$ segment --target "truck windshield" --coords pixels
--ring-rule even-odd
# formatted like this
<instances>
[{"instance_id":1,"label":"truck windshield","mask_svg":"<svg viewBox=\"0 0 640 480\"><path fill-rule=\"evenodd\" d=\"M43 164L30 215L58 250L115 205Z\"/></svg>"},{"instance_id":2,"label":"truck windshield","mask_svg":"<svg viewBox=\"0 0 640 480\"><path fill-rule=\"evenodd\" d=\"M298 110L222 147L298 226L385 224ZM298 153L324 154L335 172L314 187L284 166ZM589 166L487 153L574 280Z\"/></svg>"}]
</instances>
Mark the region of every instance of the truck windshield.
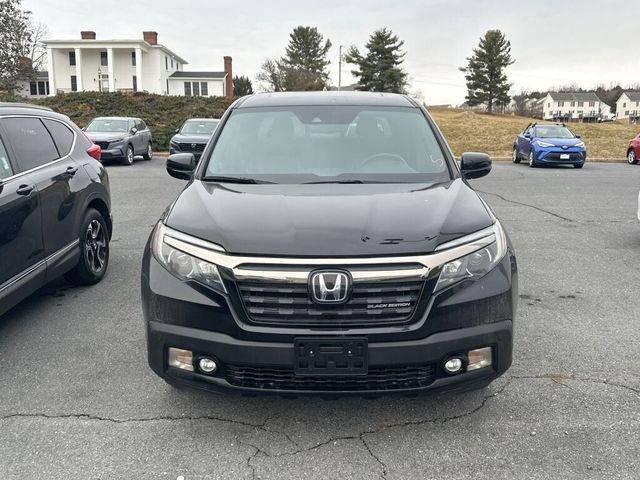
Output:
<instances>
[{"instance_id":1,"label":"truck windshield","mask_svg":"<svg viewBox=\"0 0 640 480\"><path fill-rule=\"evenodd\" d=\"M425 116L418 108L347 106L290 106L280 107L241 108L233 111L225 123L208 161L204 179L225 176L235 176L279 183L347 182L352 183L382 182L387 183L434 183L451 180L451 174L444 154Z\"/></svg>"}]
</instances>

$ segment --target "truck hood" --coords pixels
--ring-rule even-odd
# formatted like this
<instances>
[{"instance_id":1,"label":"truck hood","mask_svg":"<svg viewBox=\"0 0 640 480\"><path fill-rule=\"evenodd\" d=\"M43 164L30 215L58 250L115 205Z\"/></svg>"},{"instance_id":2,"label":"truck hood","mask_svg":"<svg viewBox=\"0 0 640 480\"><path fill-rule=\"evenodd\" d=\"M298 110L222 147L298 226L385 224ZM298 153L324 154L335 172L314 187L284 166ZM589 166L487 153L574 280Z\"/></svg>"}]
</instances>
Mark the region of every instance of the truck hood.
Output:
<instances>
[{"instance_id":1,"label":"truck hood","mask_svg":"<svg viewBox=\"0 0 640 480\"><path fill-rule=\"evenodd\" d=\"M438 245L490 226L494 221L492 215L476 193L461 178L449 182L432 185L418 184L378 184L246 185L207 183L196 180L187 185L174 204L165 220L168 227L222 246L229 253L250 255L283 256L360 256L418 254L432 252Z\"/></svg>"}]
</instances>

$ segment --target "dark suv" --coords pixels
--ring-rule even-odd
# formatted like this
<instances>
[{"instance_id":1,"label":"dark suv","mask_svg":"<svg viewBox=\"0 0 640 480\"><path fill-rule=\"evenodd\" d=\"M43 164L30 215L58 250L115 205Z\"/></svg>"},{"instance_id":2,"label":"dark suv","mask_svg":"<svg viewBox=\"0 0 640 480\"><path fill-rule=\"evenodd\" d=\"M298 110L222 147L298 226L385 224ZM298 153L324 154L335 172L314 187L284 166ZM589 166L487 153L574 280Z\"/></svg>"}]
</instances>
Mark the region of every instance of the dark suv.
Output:
<instances>
[{"instance_id":1,"label":"dark suv","mask_svg":"<svg viewBox=\"0 0 640 480\"><path fill-rule=\"evenodd\" d=\"M132 165L136 156L141 155L144 160L151 160L153 156L153 140L150 130L144 121L139 118L127 117L100 117L92 120L85 129L88 138L101 147L102 153L101 160L118 160L125 165Z\"/></svg>"},{"instance_id":2,"label":"dark suv","mask_svg":"<svg viewBox=\"0 0 640 480\"><path fill-rule=\"evenodd\" d=\"M0 102L0 315L45 284L63 274L72 282L78 284L94 284L101 280L106 273L109 257L109 242L112 230L108 176L100 162L100 148L92 143L69 118L46 109Z\"/></svg>"},{"instance_id":3,"label":"dark suv","mask_svg":"<svg viewBox=\"0 0 640 480\"><path fill-rule=\"evenodd\" d=\"M513 249L501 224L466 180L488 174L492 163L485 153L464 153L459 166L427 111L406 96L390 94L317 92L254 95L237 100L226 112L197 165L192 154L174 154L167 159L168 173L189 182L155 227L145 250L142 271L142 296L151 369L172 385L185 384L202 388L286 394L371 394L481 388L506 371L512 362L512 334L517 302L517 268Z\"/></svg>"}]
</instances>

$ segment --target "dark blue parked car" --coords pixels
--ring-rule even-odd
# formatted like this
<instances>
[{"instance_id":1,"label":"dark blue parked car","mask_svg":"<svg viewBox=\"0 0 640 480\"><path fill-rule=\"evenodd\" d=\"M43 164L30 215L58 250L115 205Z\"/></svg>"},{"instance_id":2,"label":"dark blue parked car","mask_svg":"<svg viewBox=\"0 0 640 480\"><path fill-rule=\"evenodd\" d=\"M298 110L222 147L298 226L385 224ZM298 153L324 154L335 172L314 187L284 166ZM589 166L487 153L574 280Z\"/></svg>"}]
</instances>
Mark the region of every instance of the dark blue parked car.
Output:
<instances>
[{"instance_id":1,"label":"dark blue parked car","mask_svg":"<svg viewBox=\"0 0 640 480\"><path fill-rule=\"evenodd\" d=\"M580 141L580 136L574 134L563 124L538 124L534 123L529 125L516 137L513 149L513 163L519 163L523 159L527 159L530 167L535 167L541 165L554 165L565 164L572 165L576 168L582 168L587 158L587 154L584 142Z\"/></svg>"}]
</instances>

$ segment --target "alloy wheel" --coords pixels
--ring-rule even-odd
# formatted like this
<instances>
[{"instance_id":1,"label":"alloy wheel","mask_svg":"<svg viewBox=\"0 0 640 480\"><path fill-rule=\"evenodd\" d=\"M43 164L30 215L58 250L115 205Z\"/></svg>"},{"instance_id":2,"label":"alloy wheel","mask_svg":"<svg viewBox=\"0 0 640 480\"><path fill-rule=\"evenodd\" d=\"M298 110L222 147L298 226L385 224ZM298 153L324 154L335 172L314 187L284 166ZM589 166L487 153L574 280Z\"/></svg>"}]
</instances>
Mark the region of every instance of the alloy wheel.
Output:
<instances>
[{"instance_id":1,"label":"alloy wheel","mask_svg":"<svg viewBox=\"0 0 640 480\"><path fill-rule=\"evenodd\" d=\"M629 164L636 164L637 162L635 152L632 148L632 150L629 150L627 158Z\"/></svg>"},{"instance_id":2,"label":"alloy wheel","mask_svg":"<svg viewBox=\"0 0 640 480\"><path fill-rule=\"evenodd\" d=\"M107 251L106 233L100 222L94 218L88 225L85 235L85 243L84 247L86 264L94 274L100 274L105 267Z\"/></svg>"},{"instance_id":3,"label":"alloy wheel","mask_svg":"<svg viewBox=\"0 0 640 480\"><path fill-rule=\"evenodd\" d=\"M126 160L129 165L133 164L134 160L134 153L132 147L129 146L127 149L126 156Z\"/></svg>"},{"instance_id":4,"label":"alloy wheel","mask_svg":"<svg viewBox=\"0 0 640 480\"><path fill-rule=\"evenodd\" d=\"M533 168L534 167L536 167L536 161L535 163L534 153L532 149L529 154L529 166Z\"/></svg>"}]
</instances>

